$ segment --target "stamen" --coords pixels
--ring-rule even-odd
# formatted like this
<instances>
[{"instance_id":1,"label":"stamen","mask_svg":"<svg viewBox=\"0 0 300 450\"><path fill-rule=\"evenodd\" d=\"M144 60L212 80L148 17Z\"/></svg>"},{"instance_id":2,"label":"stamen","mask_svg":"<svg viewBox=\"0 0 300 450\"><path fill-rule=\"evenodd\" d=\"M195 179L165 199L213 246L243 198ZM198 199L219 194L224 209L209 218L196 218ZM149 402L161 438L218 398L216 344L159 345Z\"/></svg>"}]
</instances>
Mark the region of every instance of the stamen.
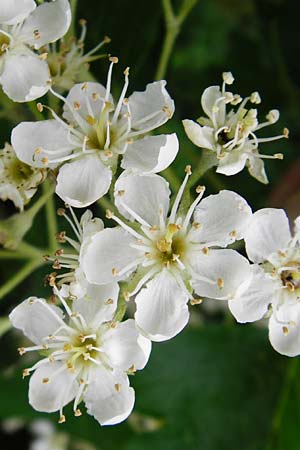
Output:
<instances>
[{"instance_id":1,"label":"stamen","mask_svg":"<svg viewBox=\"0 0 300 450\"><path fill-rule=\"evenodd\" d=\"M115 123L118 118L123 102L123 101L125 98L125 97L129 83L129 67L127 67L124 72L125 80L125 82L120 96L118 102L112 119L112 123Z\"/></svg>"},{"instance_id":2,"label":"stamen","mask_svg":"<svg viewBox=\"0 0 300 450\"><path fill-rule=\"evenodd\" d=\"M197 186L196 191L199 194L191 205L188 211L183 224L183 230L185 231L188 225L196 207L202 198L205 191L205 186Z\"/></svg>"},{"instance_id":3,"label":"stamen","mask_svg":"<svg viewBox=\"0 0 300 450\"><path fill-rule=\"evenodd\" d=\"M106 211L106 216L107 218L112 219L116 222L124 229L127 231L136 238L139 239L144 240L144 236L143 236L124 223L121 219L114 215L114 213L109 210Z\"/></svg>"},{"instance_id":4,"label":"stamen","mask_svg":"<svg viewBox=\"0 0 300 450\"><path fill-rule=\"evenodd\" d=\"M141 217L134 211L125 203L124 204L123 200L120 200L120 204L129 214L133 216L136 221L139 222L142 226L146 226L146 227L150 228L150 225Z\"/></svg>"},{"instance_id":5,"label":"stamen","mask_svg":"<svg viewBox=\"0 0 300 450\"><path fill-rule=\"evenodd\" d=\"M186 174L184 179L179 189L173 205L169 219L169 222L175 222L175 219L179 205L181 200L188 180L191 174L192 174L191 167L190 165L187 165L185 169Z\"/></svg>"},{"instance_id":6,"label":"stamen","mask_svg":"<svg viewBox=\"0 0 300 450\"><path fill-rule=\"evenodd\" d=\"M147 273L137 284L134 290L128 293L128 298L132 297L132 296L136 295L146 282L151 278L157 273L159 269L156 267L154 268L148 272Z\"/></svg>"}]
</instances>

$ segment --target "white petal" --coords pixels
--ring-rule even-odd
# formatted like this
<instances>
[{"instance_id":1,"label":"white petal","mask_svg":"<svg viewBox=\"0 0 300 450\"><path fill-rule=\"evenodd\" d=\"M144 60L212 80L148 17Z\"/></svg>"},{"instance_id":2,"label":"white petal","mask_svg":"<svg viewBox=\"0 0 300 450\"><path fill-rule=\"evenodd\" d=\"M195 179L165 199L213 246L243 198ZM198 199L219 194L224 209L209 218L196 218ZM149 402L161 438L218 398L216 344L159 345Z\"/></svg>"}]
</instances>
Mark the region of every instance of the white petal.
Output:
<instances>
[{"instance_id":1,"label":"white petal","mask_svg":"<svg viewBox=\"0 0 300 450\"><path fill-rule=\"evenodd\" d=\"M253 262L259 263L267 260L272 253L285 248L291 238L288 219L283 209L265 208L254 213L245 236L246 249L249 257Z\"/></svg>"},{"instance_id":2,"label":"white petal","mask_svg":"<svg viewBox=\"0 0 300 450\"><path fill-rule=\"evenodd\" d=\"M9 316L13 326L21 330L29 340L36 344L40 344L43 343L42 339L54 333L62 324L62 317L63 315L61 309L53 305L47 304L44 299L39 299L36 297L30 297L13 309Z\"/></svg>"},{"instance_id":3,"label":"white petal","mask_svg":"<svg viewBox=\"0 0 300 450\"><path fill-rule=\"evenodd\" d=\"M249 322L253 322L261 319L267 312L269 304L272 303L272 298L275 294L276 287L276 282L267 277L264 271L257 265L255 264L251 266L252 277L248 288L234 299L229 301L228 304L230 310L238 322L242 323Z\"/></svg>"},{"instance_id":4,"label":"white petal","mask_svg":"<svg viewBox=\"0 0 300 450\"><path fill-rule=\"evenodd\" d=\"M104 226L104 225L102 220L98 218L93 216L92 212L90 210L86 210L80 219L80 225L82 229L83 236L83 240L87 239L90 235L91 236L97 232L103 230Z\"/></svg>"},{"instance_id":5,"label":"white petal","mask_svg":"<svg viewBox=\"0 0 300 450\"><path fill-rule=\"evenodd\" d=\"M113 328L109 328L107 332L102 337L102 345L101 347L108 356L113 366L125 371L129 370L133 366L138 370L144 368L149 358L151 350L151 341L140 334L136 327L135 321L133 319L129 319L124 322L119 323Z\"/></svg>"},{"instance_id":6,"label":"white petal","mask_svg":"<svg viewBox=\"0 0 300 450\"><path fill-rule=\"evenodd\" d=\"M134 390L129 385L129 381L127 375L119 371L109 371L99 367L93 371L93 376L91 377L87 391L84 395L84 399L87 409L88 414L92 415L102 425L113 425L124 421L129 415L133 408L135 399Z\"/></svg>"},{"instance_id":7,"label":"white petal","mask_svg":"<svg viewBox=\"0 0 300 450\"><path fill-rule=\"evenodd\" d=\"M75 84L71 89L68 94L66 98L68 104L73 106L75 104L78 109L76 109L77 113L85 120L88 115L91 115L98 120L101 113L103 104L103 100L106 94L106 88L99 83L92 82L83 83ZM63 117L70 122L74 121L73 115L68 106L65 104L63 109L64 109ZM113 103L112 95L109 98L109 102Z\"/></svg>"},{"instance_id":8,"label":"white petal","mask_svg":"<svg viewBox=\"0 0 300 450\"><path fill-rule=\"evenodd\" d=\"M195 122L191 120L185 119L183 123L185 131L189 139L197 146L201 148L212 150L215 148L214 136L214 130L206 126L201 126Z\"/></svg>"},{"instance_id":9,"label":"white petal","mask_svg":"<svg viewBox=\"0 0 300 450\"><path fill-rule=\"evenodd\" d=\"M74 374L72 374L66 369L55 375L55 372L59 370L62 366L61 362L45 363L36 369L30 379L29 386L29 402L35 410L48 413L57 411L71 401L75 396L78 389L78 385L74 380ZM49 378L49 383L43 383L43 379Z\"/></svg>"},{"instance_id":10,"label":"white petal","mask_svg":"<svg viewBox=\"0 0 300 450\"><path fill-rule=\"evenodd\" d=\"M174 112L174 103L165 88L166 84L165 80L155 82L151 83L146 86L146 90L142 92L134 92L129 98L129 105L131 114L132 128L140 131L154 129L163 124L171 118ZM156 112L159 113L154 117L139 123L139 121Z\"/></svg>"},{"instance_id":11,"label":"white petal","mask_svg":"<svg viewBox=\"0 0 300 450\"><path fill-rule=\"evenodd\" d=\"M112 176L112 171L103 164L97 155L87 155L69 163L64 164L60 169L57 179L56 193L68 204L74 207L80 207L80 208L88 206L103 196L108 192Z\"/></svg>"},{"instance_id":12,"label":"white petal","mask_svg":"<svg viewBox=\"0 0 300 450\"><path fill-rule=\"evenodd\" d=\"M111 283L109 284L100 286L96 285L88 284L84 297L77 299L72 302L72 310L81 313L88 324L98 324L98 326L104 322L112 319L117 306L119 287L117 283Z\"/></svg>"},{"instance_id":13,"label":"white petal","mask_svg":"<svg viewBox=\"0 0 300 450\"><path fill-rule=\"evenodd\" d=\"M40 48L46 44L56 41L65 35L71 23L71 12L68 0L57 0L52 2L39 5L29 16L25 21L20 31L19 38L24 42L36 49Z\"/></svg>"},{"instance_id":14,"label":"white petal","mask_svg":"<svg viewBox=\"0 0 300 450\"><path fill-rule=\"evenodd\" d=\"M96 284L105 284L123 279L134 270L134 267L123 275L119 277L116 272L121 270L144 254L130 246L131 243L135 243L136 239L119 227L107 228L91 237L90 241L81 257L81 262L82 268L89 282Z\"/></svg>"},{"instance_id":15,"label":"white petal","mask_svg":"<svg viewBox=\"0 0 300 450\"><path fill-rule=\"evenodd\" d=\"M36 4L34 0L1 0L0 9L0 23L2 24L13 25L21 22L36 8Z\"/></svg>"},{"instance_id":16,"label":"white petal","mask_svg":"<svg viewBox=\"0 0 300 450\"><path fill-rule=\"evenodd\" d=\"M202 95L201 99L201 103L203 110L207 115L211 119L215 118L216 123L218 127L224 126L225 116L225 100L216 102L223 96L219 86L211 86L206 88ZM213 112L213 108L215 105L218 109L218 112Z\"/></svg>"},{"instance_id":17,"label":"white petal","mask_svg":"<svg viewBox=\"0 0 300 450\"><path fill-rule=\"evenodd\" d=\"M292 304L284 304L274 313L272 315L269 322L269 339L274 349L282 355L291 356L291 357L300 355L300 304L299 302Z\"/></svg>"},{"instance_id":18,"label":"white petal","mask_svg":"<svg viewBox=\"0 0 300 450\"><path fill-rule=\"evenodd\" d=\"M159 214L161 209L164 218L166 217L169 207L169 200L170 192L168 183L162 177L155 174L142 175L136 174L131 174L127 175L125 171L116 182L115 187L115 205L123 216L130 220L134 220L134 217L125 209L123 205L126 205L145 221L150 225L159 225ZM118 195L121 191L122 195Z\"/></svg>"},{"instance_id":19,"label":"white petal","mask_svg":"<svg viewBox=\"0 0 300 450\"><path fill-rule=\"evenodd\" d=\"M268 183L268 179L265 171L264 162L263 160L257 157L252 157L250 156L248 160L249 165L248 168L250 175L262 183L266 184Z\"/></svg>"},{"instance_id":20,"label":"white petal","mask_svg":"<svg viewBox=\"0 0 300 450\"><path fill-rule=\"evenodd\" d=\"M173 161L178 153L179 143L176 134L174 133L170 135L146 136L147 137L134 141L129 145L122 161L121 167L124 169L133 169L134 171L146 173L156 173L165 170Z\"/></svg>"},{"instance_id":21,"label":"white petal","mask_svg":"<svg viewBox=\"0 0 300 450\"><path fill-rule=\"evenodd\" d=\"M249 283L249 278L251 277L250 266L247 260L234 250L226 249L209 249L208 254L194 252L190 259L190 264L195 273L200 277L204 277L211 281L198 280L197 277L192 275L192 285L198 295L216 299L229 299L235 297L243 286Z\"/></svg>"},{"instance_id":22,"label":"white petal","mask_svg":"<svg viewBox=\"0 0 300 450\"><path fill-rule=\"evenodd\" d=\"M19 159L29 165L36 167L46 167L50 166L52 168L56 167L59 163L51 163L51 159L54 159L66 156L71 153L72 146L68 141L68 131L55 120L43 120L45 121L33 122L22 122L13 129L11 137L12 144ZM49 164L45 164L40 160L45 157L49 160ZM56 152L53 155L43 152L42 149ZM37 148L42 151L40 153L35 153Z\"/></svg>"},{"instance_id":23,"label":"white petal","mask_svg":"<svg viewBox=\"0 0 300 450\"><path fill-rule=\"evenodd\" d=\"M194 242L208 243L213 243L212 245L222 246L226 247L229 243L242 238L252 215L251 209L244 198L232 191L224 190L215 195L211 195L202 200L200 204L196 207L194 215L194 221L200 225L199 229L192 228L189 234L190 239Z\"/></svg>"},{"instance_id":24,"label":"white petal","mask_svg":"<svg viewBox=\"0 0 300 450\"><path fill-rule=\"evenodd\" d=\"M153 341L162 341L170 339L179 333L186 325L189 319L189 313L187 304L188 297L179 286L171 273L165 269L151 280L146 287L142 289L136 298L137 309L135 315L135 319L138 327Z\"/></svg>"},{"instance_id":25,"label":"white petal","mask_svg":"<svg viewBox=\"0 0 300 450\"><path fill-rule=\"evenodd\" d=\"M223 157L219 160L219 164L217 168L216 172L219 173L229 176L236 174L244 169L248 156L247 154L241 151L232 151L227 153L226 153L224 157Z\"/></svg>"},{"instance_id":26,"label":"white petal","mask_svg":"<svg viewBox=\"0 0 300 450\"><path fill-rule=\"evenodd\" d=\"M5 57L4 67L0 79L3 90L7 96L16 102L32 101L44 95L48 91L50 86L49 83L50 75L47 63L31 52L25 54L21 54L9 52L8 56Z\"/></svg>"}]
</instances>

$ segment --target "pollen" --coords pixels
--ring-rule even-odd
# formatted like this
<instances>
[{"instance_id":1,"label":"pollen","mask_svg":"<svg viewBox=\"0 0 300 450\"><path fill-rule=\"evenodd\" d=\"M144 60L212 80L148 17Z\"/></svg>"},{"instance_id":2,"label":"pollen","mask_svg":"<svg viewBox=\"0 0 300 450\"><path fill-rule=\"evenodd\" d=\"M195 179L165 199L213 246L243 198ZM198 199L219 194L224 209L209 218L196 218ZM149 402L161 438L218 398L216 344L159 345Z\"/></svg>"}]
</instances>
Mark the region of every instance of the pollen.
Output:
<instances>
[{"instance_id":1,"label":"pollen","mask_svg":"<svg viewBox=\"0 0 300 450\"><path fill-rule=\"evenodd\" d=\"M42 381L43 384L47 384L51 381L50 380L47 376L46 378L43 378Z\"/></svg>"},{"instance_id":2,"label":"pollen","mask_svg":"<svg viewBox=\"0 0 300 450\"><path fill-rule=\"evenodd\" d=\"M222 278L218 278L217 280L217 284L220 290L221 289L224 287L224 280Z\"/></svg>"},{"instance_id":3,"label":"pollen","mask_svg":"<svg viewBox=\"0 0 300 450\"><path fill-rule=\"evenodd\" d=\"M209 253L209 248L205 247L204 248L203 246L202 251L205 255L208 255Z\"/></svg>"},{"instance_id":4,"label":"pollen","mask_svg":"<svg viewBox=\"0 0 300 450\"><path fill-rule=\"evenodd\" d=\"M284 326L282 328L283 333L285 336L288 335L289 331L288 327Z\"/></svg>"},{"instance_id":5,"label":"pollen","mask_svg":"<svg viewBox=\"0 0 300 450\"><path fill-rule=\"evenodd\" d=\"M114 385L116 391L119 392L121 391L121 384L117 383Z\"/></svg>"}]
</instances>

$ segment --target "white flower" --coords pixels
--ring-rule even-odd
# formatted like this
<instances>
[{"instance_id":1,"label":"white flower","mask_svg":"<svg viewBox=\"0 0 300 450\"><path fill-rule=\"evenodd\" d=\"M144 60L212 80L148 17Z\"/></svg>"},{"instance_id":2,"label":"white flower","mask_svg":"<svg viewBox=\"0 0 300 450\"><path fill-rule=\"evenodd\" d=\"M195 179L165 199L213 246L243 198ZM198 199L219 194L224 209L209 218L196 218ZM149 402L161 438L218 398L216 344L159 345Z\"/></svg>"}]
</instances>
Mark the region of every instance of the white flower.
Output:
<instances>
[{"instance_id":1,"label":"white flower","mask_svg":"<svg viewBox=\"0 0 300 450\"><path fill-rule=\"evenodd\" d=\"M56 250L54 257L45 254L45 260L54 262L52 266L55 271L48 276L48 281L51 287L56 285L60 287L64 284L69 286L69 295L73 298L79 297L89 299L97 296L98 286L89 284L80 266L80 256L82 251L89 241L92 235L104 228L102 220L98 218L93 218L91 210L86 210L82 215L79 222L72 208L68 207L71 217L67 213L65 209L61 208L58 209L58 215L63 216L70 225L75 236L75 239L68 236L65 231L57 232L57 241L61 244L69 244L69 249L60 248ZM64 270L65 272L57 274L59 270ZM100 290L100 296L102 291Z\"/></svg>"},{"instance_id":2,"label":"white flower","mask_svg":"<svg viewBox=\"0 0 300 450\"><path fill-rule=\"evenodd\" d=\"M299 217L295 223L296 228L294 237L291 236L288 218L283 210L270 208L265 208L254 213L245 236L246 249L250 260L254 263L251 267L252 274L248 282L248 289L236 298L229 302L229 307L232 313L239 322L252 322L260 319L266 315L270 316L269 325L269 337L272 345L279 353L289 356L295 356L300 354L300 238Z\"/></svg>"},{"instance_id":3,"label":"white flower","mask_svg":"<svg viewBox=\"0 0 300 450\"><path fill-rule=\"evenodd\" d=\"M24 370L23 375L27 376L32 372L29 385L29 402L34 409L47 413L59 411L61 423L65 421L63 407L73 400L73 411L76 416L82 415L78 406L82 399L87 407L87 412L92 415L103 425L110 425L121 422L129 416L134 404L134 390L129 386L128 374L144 367L149 357L151 346L151 342L139 334L132 319L119 323L113 321L118 295L118 286L115 282L115 286L102 286L102 296L89 299L77 299L70 302L64 297L67 292L63 287L60 291L54 288L55 293L60 299L68 317L64 321L61 308L49 304L43 299L32 297L24 301L13 310L9 317L13 326L19 329L35 344L31 347L20 348L18 353L23 354L34 350L46 352L47 356L40 360L32 367Z\"/></svg>"},{"instance_id":4,"label":"white flower","mask_svg":"<svg viewBox=\"0 0 300 450\"><path fill-rule=\"evenodd\" d=\"M48 420L42 419L32 421L30 427L30 431L34 437L30 444L29 450L67 450L69 446L69 436L65 433L58 433L55 428L52 422Z\"/></svg>"},{"instance_id":5,"label":"white flower","mask_svg":"<svg viewBox=\"0 0 300 450\"><path fill-rule=\"evenodd\" d=\"M34 0L2 0L0 7L0 83L5 93L13 100L19 102L30 101L42 96L47 92L50 86L50 75L47 63L31 49L39 50L44 45L57 40L67 32L71 21L71 12L68 0L58 0L37 6Z\"/></svg>"},{"instance_id":6,"label":"white flower","mask_svg":"<svg viewBox=\"0 0 300 450\"><path fill-rule=\"evenodd\" d=\"M110 92L113 65L118 61L112 56L108 76L106 89L100 84L92 82L74 85L66 99L56 94L64 103L64 117L69 123L64 122L53 111L54 119L40 122L25 122L18 125L12 132L12 142L19 158L23 161L36 167L59 167L56 192L65 202L75 207L86 207L107 193L112 179L112 173L116 171L119 155L123 155L121 167L145 173L159 172L165 169L174 159L178 150L177 134L140 137L164 123L173 115L174 103L165 89L166 81L160 81L148 84L144 92L135 92L127 100L125 96L128 84L128 69L125 70L125 82L119 101L115 104Z\"/></svg>"},{"instance_id":7,"label":"white flower","mask_svg":"<svg viewBox=\"0 0 300 450\"><path fill-rule=\"evenodd\" d=\"M257 108L246 109L246 105L249 101L255 105L259 104L261 100L258 92L253 92L250 96L243 99L237 94L234 95L230 92L226 92L226 84L231 85L235 79L229 71L223 74L223 84L221 89L217 86L208 87L203 93L201 100L203 110L208 117L201 117L195 122L191 120L184 120L183 124L186 132L191 141L200 148L211 150L216 154L216 158L217 172L227 175L233 175L241 171L247 165L250 174L262 183L269 183L264 168L263 159L282 159L283 155L280 152L272 156L260 154L258 148L260 143L267 142L288 137L288 130L285 128L282 135L268 138L258 138L255 133L259 130L267 126L276 122L279 118L279 110L272 110L267 114L265 122L259 123L257 117ZM232 109L226 112L226 107L229 104L233 106L239 105L236 110Z\"/></svg>"},{"instance_id":8,"label":"white flower","mask_svg":"<svg viewBox=\"0 0 300 450\"><path fill-rule=\"evenodd\" d=\"M136 308L135 319L140 329L153 340L162 341L171 338L181 331L187 323L189 316L187 301L196 302L192 295L193 291L202 296L219 299L227 299L235 295L241 284L244 277L248 278L249 266L248 261L235 251L216 247L224 247L242 237L244 229L251 215L251 211L245 200L234 192L224 191L206 198L197 206L204 192L204 187L197 187L198 196L185 213L179 205L191 170L187 165L185 179L174 201L170 214L168 215L170 201L168 183L161 177L154 174L144 175L124 173L117 181L115 187L115 202L118 209L126 218L136 222L129 226L108 210L107 216L115 220L120 226L105 229L93 235L81 255L81 266L89 282L101 285L108 282L127 279L133 272L137 271L131 282L132 290L126 294L127 298L136 295ZM194 217L190 224L193 213Z\"/></svg>"},{"instance_id":9,"label":"white flower","mask_svg":"<svg viewBox=\"0 0 300 450\"><path fill-rule=\"evenodd\" d=\"M20 161L17 157L12 146L6 143L4 149L0 151L0 198L2 201L11 200L20 211L23 211L24 207L35 193L39 184L43 182L46 176L47 172L45 169L40 169L34 168Z\"/></svg>"}]
</instances>

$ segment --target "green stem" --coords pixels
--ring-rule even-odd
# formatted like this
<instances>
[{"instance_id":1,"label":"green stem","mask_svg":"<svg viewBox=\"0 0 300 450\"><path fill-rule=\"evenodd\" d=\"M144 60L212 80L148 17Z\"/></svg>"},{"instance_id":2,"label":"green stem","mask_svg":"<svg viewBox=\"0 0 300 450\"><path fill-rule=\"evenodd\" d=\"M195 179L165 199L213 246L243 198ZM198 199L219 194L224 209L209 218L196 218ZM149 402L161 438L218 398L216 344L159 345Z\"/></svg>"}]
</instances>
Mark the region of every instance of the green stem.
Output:
<instances>
[{"instance_id":1,"label":"green stem","mask_svg":"<svg viewBox=\"0 0 300 450\"><path fill-rule=\"evenodd\" d=\"M156 80L164 79L170 58L176 39L180 32L181 27L184 21L198 0L183 0L178 15L175 15L172 5L171 0L162 0L163 7L166 26L166 33L160 58L156 72L155 77Z\"/></svg>"},{"instance_id":2,"label":"green stem","mask_svg":"<svg viewBox=\"0 0 300 450\"><path fill-rule=\"evenodd\" d=\"M271 437L268 445L266 450L273 450L275 442L276 437L280 430L281 424L287 404L289 398L292 385L296 378L298 366L298 358L293 358L288 364L288 369L286 373L286 377L284 381L282 389L273 419L272 424L272 428Z\"/></svg>"},{"instance_id":3,"label":"green stem","mask_svg":"<svg viewBox=\"0 0 300 450\"><path fill-rule=\"evenodd\" d=\"M57 230L56 210L55 205L55 199L53 195L51 195L47 201L45 207L48 235L48 244L50 252L51 253L55 251L57 246L56 236ZM52 186L48 184L50 183L45 182L43 185L43 190L45 194L49 192L50 190L53 194L53 191Z\"/></svg>"},{"instance_id":4,"label":"green stem","mask_svg":"<svg viewBox=\"0 0 300 450\"><path fill-rule=\"evenodd\" d=\"M52 186L47 183L48 188L46 191L44 188L44 192L39 198L31 207L31 208L26 211L25 214L27 214L33 217L35 217L35 216L47 202L54 192L54 186Z\"/></svg>"},{"instance_id":5,"label":"green stem","mask_svg":"<svg viewBox=\"0 0 300 450\"><path fill-rule=\"evenodd\" d=\"M201 157L200 157L198 166L194 170L192 167L192 174L187 184L186 191L187 191L193 187L208 170L215 166L217 162L215 154L213 152L206 150L202 150L202 152Z\"/></svg>"},{"instance_id":6,"label":"green stem","mask_svg":"<svg viewBox=\"0 0 300 450\"><path fill-rule=\"evenodd\" d=\"M109 199L105 196L101 198L97 201L97 202L100 207L104 210L104 212L108 209L112 211L114 211L114 206Z\"/></svg>"},{"instance_id":7,"label":"green stem","mask_svg":"<svg viewBox=\"0 0 300 450\"><path fill-rule=\"evenodd\" d=\"M75 28L77 12L78 0L70 0L70 4L72 16L72 21L69 29L66 35L65 34L65 38L67 41L70 37L75 36Z\"/></svg>"},{"instance_id":8,"label":"green stem","mask_svg":"<svg viewBox=\"0 0 300 450\"><path fill-rule=\"evenodd\" d=\"M121 322L126 312L127 307L127 303L124 296L125 288L126 285L121 285L120 291L119 294L118 303L116 311L114 315L114 319L112 319L116 322Z\"/></svg>"},{"instance_id":9,"label":"green stem","mask_svg":"<svg viewBox=\"0 0 300 450\"><path fill-rule=\"evenodd\" d=\"M161 175L167 179L168 180L173 191L173 192L177 192L180 187L181 183L172 167L168 167L168 168L164 170L164 171Z\"/></svg>"},{"instance_id":10,"label":"green stem","mask_svg":"<svg viewBox=\"0 0 300 450\"><path fill-rule=\"evenodd\" d=\"M50 252L48 251L44 251L33 246L25 242L21 242L18 247L18 250L14 251L15 250L0 250L0 259L8 259L17 260L28 259L28 258L32 259L36 257L40 257L40 258L45 254Z\"/></svg>"},{"instance_id":11,"label":"green stem","mask_svg":"<svg viewBox=\"0 0 300 450\"><path fill-rule=\"evenodd\" d=\"M43 264L43 261L39 258L35 258L30 260L22 267L22 268L5 283L1 286L0 291L0 299L2 299L26 278L36 269Z\"/></svg>"}]
</instances>

